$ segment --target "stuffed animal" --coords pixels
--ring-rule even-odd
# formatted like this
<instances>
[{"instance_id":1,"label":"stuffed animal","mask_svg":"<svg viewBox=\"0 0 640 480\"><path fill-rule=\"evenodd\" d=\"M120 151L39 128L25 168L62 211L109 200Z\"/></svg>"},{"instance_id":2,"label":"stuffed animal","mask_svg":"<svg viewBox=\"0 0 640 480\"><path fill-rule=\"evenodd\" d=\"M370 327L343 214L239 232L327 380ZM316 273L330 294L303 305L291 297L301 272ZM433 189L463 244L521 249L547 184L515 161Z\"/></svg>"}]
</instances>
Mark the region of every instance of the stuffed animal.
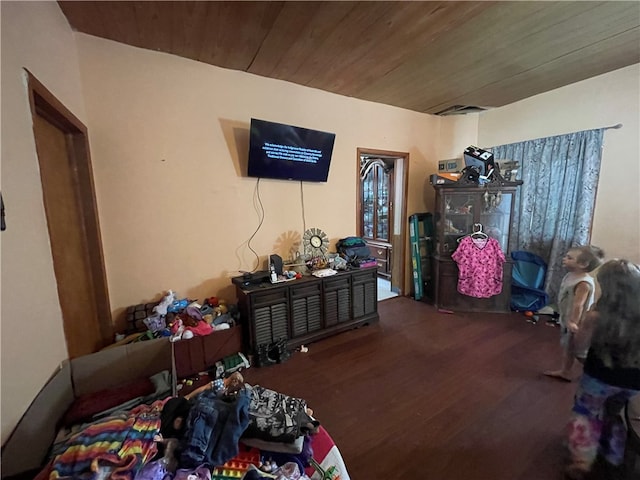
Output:
<instances>
[{"instance_id":1,"label":"stuffed animal","mask_svg":"<svg viewBox=\"0 0 640 480\"><path fill-rule=\"evenodd\" d=\"M213 311L215 316L218 317L228 312L228 307L227 309L226 301L222 300L218 300L218 305L214 307Z\"/></svg>"},{"instance_id":2,"label":"stuffed animal","mask_svg":"<svg viewBox=\"0 0 640 480\"><path fill-rule=\"evenodd\" d=\"M163 298L152 310L159 315L163 316L167 314L168 309L175 300L175 295L172 290L168 290L167 294Z\"/></svg>"}]
</instances>

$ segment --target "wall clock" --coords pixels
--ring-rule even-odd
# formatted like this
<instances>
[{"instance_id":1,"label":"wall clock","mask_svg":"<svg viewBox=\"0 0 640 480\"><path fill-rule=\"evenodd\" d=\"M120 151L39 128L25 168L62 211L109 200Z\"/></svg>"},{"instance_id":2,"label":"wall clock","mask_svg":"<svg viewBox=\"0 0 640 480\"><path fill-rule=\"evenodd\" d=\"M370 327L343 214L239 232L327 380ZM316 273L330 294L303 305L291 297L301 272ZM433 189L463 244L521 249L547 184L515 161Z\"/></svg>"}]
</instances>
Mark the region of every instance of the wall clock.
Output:
<instances>
[{"instance_id":1,"label":"wall clock","mask_svg":"<svg viewBox=\"0 0 640 480\"><path fill-rule=\"evenodd\" d=\"M329 240L326 234L321 230L317 228L310 228L305 231L303 237L304 253L312 257L323 257L328 251Z\"/></svg>"}]
</instances>

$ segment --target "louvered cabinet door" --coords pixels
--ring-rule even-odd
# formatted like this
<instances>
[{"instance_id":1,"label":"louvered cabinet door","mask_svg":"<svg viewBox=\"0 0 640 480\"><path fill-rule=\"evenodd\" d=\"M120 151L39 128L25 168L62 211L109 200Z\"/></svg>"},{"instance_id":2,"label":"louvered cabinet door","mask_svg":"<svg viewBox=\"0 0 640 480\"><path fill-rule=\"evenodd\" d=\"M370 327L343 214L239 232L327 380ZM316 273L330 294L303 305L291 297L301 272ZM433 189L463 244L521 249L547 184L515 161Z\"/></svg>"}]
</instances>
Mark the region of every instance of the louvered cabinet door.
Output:
<instances>
[{"instance_id":1,"label":"louvered cabinet door","mask_svg":"<svg viewBox=\"0 0 640 480\"><path fill-rule=\"evenodd\" d=\"M337 276L323 279L323 295L325 327L329 327L340 323L349 321L351 318L351 276Z\"/></svg>"},{"instance_id":2,"label":"louvered cabinet door","mask_svg":"<svg viewBox=\"0 0 640 480\"><path fill-rule=\"evenodd\" d=\"M290 287L291 319L292 338L296 338L320 330L322 327L321 282L317 282L308 285L296 286Z\"/></svg>"},{"instance_id":3,"label":"louvered cabinet door","mask_svg":"<svg viewBox=\"0 0 640 480\"><path fill-rule=\"evenodd\" d=\"M367 269L352 274L352 292L353 320L377 313L377 277L376 270Z\"/></svg>"},{"instance_id":4,"label":"louvered cabinet door","mask_svg":"<svg viewBox=\"0 0 640 480\"><path fill-rule=\"evenodd\" d=\"M289 329L289 314L287 288L281 288L267 291L263 293L257 293L252 296L252 311L253 343L254 347L265 344L269 344L281 340L287 340L290 338Z\"/></svg>"}]
</instances>

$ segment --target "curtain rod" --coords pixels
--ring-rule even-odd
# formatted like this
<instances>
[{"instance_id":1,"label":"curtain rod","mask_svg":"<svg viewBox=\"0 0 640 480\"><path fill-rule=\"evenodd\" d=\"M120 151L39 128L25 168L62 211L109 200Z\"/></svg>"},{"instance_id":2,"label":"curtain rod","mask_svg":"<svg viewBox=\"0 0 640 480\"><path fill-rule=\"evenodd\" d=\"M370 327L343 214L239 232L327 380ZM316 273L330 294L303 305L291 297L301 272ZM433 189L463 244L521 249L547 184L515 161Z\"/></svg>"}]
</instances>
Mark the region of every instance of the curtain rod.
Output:
<instances>
[{"instance_id":1,"label":"curtain rod","mask_svg":"<svg viewBox=\"0 0 640 480\"><path fill-rule=\"evenodd\" d=\"M611 126L602 128L605 130L612 129L619 129L623 127L623 125L622 123L618 123L618 124Z\"/></svg>"}]
</instances>

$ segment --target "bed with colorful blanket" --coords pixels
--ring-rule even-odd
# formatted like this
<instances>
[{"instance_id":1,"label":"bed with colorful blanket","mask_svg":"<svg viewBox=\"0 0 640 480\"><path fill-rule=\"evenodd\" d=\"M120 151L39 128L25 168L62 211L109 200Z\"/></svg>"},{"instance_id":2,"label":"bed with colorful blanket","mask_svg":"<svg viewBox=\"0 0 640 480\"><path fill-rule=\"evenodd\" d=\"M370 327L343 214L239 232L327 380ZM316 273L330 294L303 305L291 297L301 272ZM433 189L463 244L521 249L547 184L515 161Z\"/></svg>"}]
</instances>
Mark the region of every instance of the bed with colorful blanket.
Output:
<instances>
[{"instance_id":1,"label":"bed with colorful blanket","mask_svg":"<svg viewBox=\"0 0 640 480\"><path fill-rule=\"evenodd\" d=\"M52 448L49 461L35 479L148 480L217 480L274 478L281 480L310 478L314 480L350 480L340 452L325 429L316 421L313 431L301 430L292 443L290 436L269 438L269 433L277 432L276 425L292 426L292 409L306 408L305 400L291 398L277 392L269 397L270 390L257 386L249 386L245 393L249 397L237 410L240 438L231 449L228 445L221 447L230 419L216 411L215 403L221 400L212 390L198 395L192 401L194 405L189 413L185 438L180 439L180 454L172 465L166 452L162 455L166 438L161 437L162 412L170 397L137 406L131 409L112 412L105 416L97 415L95 420L71 426L61 430ZM293 444L301 444L299 451L283 448ZM202 431L202 425L217 425ZM232 397L228 402L239 401Z\"/></svg>"}]
</instances>

